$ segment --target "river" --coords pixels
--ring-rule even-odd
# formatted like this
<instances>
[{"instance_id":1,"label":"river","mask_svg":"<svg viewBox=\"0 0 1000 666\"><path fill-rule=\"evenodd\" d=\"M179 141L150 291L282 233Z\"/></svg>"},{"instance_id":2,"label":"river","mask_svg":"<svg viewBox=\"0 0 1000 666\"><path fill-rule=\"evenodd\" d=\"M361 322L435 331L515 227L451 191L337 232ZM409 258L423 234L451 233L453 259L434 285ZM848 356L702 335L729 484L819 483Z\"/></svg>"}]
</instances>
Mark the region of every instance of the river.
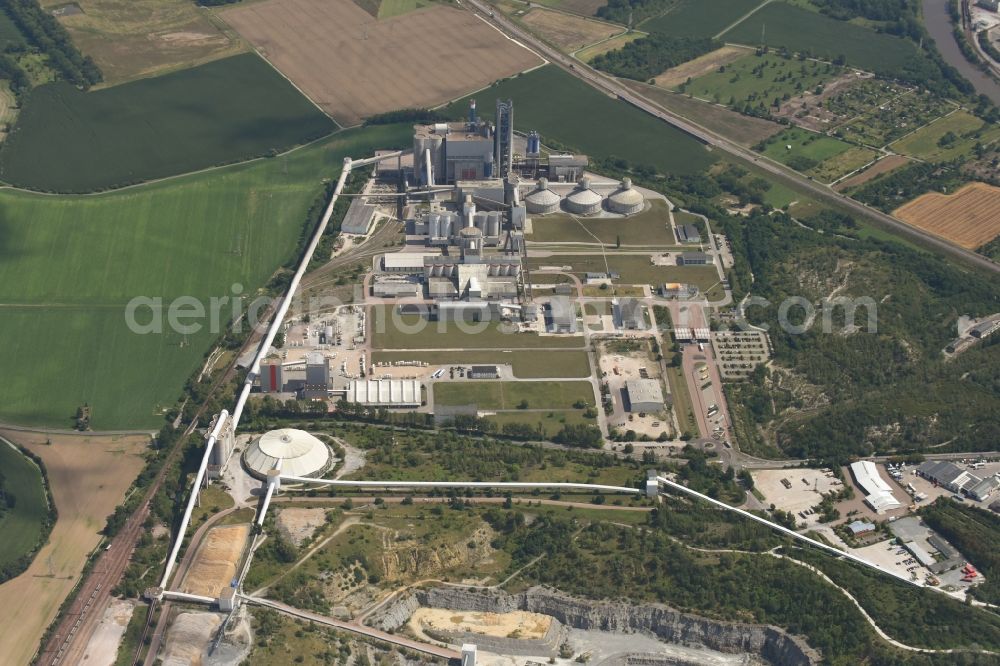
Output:
<instances>
[{"instance_id":1,"label":"river","mask_svg":"<svg viewBox=\"0 0 1000 666\"><path fill-rule=\"evenodd\" d=\"M947 0L923 0L922 5L925 24L944 60L956 69L967 79L971 82L977 92L987 96L996 104L1000 104L1000 85L996 81L965 59L954 38L952 24L947 8Z\"/></svg>"}]
</instances>

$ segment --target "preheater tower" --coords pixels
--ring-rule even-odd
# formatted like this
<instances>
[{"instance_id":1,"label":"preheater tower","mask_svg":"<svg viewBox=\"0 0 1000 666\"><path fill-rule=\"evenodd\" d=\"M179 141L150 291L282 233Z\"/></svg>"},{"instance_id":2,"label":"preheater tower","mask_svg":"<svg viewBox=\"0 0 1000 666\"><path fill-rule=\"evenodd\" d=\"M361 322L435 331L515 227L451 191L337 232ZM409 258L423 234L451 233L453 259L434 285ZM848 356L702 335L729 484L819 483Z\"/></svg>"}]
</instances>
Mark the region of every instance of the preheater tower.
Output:
<instances>
[{"instance_id":1,"label":"preheater tower","mask_svg":"<svg viewBox=\"0 0 1000 666\"><path fill-rule=\"evenodd\" d=\"M495 120L496 124L494 153L494 166L495 172L494 176L503 179L511 172L513 161L513 100L496 99L496 115Z\"/></svg>"}]
</instances>

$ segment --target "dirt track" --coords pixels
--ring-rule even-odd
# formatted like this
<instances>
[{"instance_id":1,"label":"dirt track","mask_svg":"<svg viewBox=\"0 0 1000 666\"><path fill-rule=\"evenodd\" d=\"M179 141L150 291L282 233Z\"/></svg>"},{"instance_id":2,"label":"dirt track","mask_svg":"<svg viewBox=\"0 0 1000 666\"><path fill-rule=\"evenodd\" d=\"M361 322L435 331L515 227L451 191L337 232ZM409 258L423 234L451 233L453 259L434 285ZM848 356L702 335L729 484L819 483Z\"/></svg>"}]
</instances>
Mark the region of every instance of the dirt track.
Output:
<instances>
[{"instance_id":1,"label":"dirt track","mask_svg":"<svg viewBox=\"0 0 1000 666\"><path fill-rule=\"evenodd\" d=\"M541 63L539 58L465 11L441 5L421 9L396 17L378 21L350 0L267 0L226 10L220 15L307 95L342 126L355 125L368 115L404 108L434 106Z\"/></svg>"},{"instance_id":2,"label":"dirt track","mask_svg":"<svg viewBox=\"0 0 1000 666\"><path fill-rule=\"evenodd\" d=\"M1000 188L982 183L972 183L949 195L934 192L923 195L894 211L894 215L912 225L940 236L968 249L976 249L1000 235Z\"/></svg>"}]
</instances>

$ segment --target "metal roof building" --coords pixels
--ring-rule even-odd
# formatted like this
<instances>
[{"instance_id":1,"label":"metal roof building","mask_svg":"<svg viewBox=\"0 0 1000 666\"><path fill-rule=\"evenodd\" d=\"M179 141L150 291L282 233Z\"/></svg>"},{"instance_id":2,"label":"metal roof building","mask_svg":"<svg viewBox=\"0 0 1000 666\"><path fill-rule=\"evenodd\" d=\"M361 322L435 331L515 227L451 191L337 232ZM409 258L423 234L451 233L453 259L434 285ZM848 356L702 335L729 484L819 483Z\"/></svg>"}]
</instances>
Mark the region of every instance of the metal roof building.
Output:
<instances>
[{"instance_id":1,"label":"metal roof building","mask_svg":"<svg viewBox=\"0 0 1000 666\"><path fill-rule=\"evenodd\" d=\"M681 224L676 227L676 234L679 242L685 244L700 244L702 240L700 233L695 225L691 224Z\"/></svg>"},{"instance_id":2,"label":"metal roof building","mask_svg":"<svg viewBox=\"0 0 1000 666\"><path fill-rule=\"evenodd\" d=\"M879 475L876 464L870 461L860 461L851 464L850 468L856 482L866 494L865 502L877 513L901 507L902 505L893 495L891 486Z\"/></svg>"},{"instance_id":3,"label":"metal roof building","mask_svg":"<svg viewBox=\"0 0 1000 666\"><path fill-rule=\"evenodd\" d=\"M656 412L664 409L664 398L659 381L652 379L637 379L626 381L625 388L629 403L629 412Z\"/></svg>"},{"instance_id":4,"label":"metal roof building","mask_svg":"<svg viewBox=\"0 0 1000 666\"><path fill-rule=\"evenodd\" d=\"M612 313L615 326L620 329L633 330L644 330L646 327L646 323L641 302L637 299L633 298L623 298L613 303Z\"/></svg>"},{"instance_id":5,"label":"metal roof building","mask_svg":"<svg viewBox=\"0 0 1000 666\"><path fill-rule=\"evenodd\" d=\"M267 432L258 438L244 451L242 459L244 466L251 475L259 479L265 479L269 470L278 469L284 474L292 476L319 477L328 472L334 461L333 455L326 444L306 431L295 429L281 429Z\"/></svg>"},{"instance_id":6,"label":"metal roof building","mask_svg":"<svg viewBox=\"0 0 1000 666\"><path fill-rule=\"evenodd\" d=\"M413 407L420 406L422 401L421 390L421 383L417 380L406 380L387 379L383 380L352 380L348 387L346 401L369 406L398 407Z\"/></svg>"},{"instance_id":7,"label":"metal roof building","mask_svg":"<svg viewBox=\"0 0 1000 666\"><path fill-rule=\"evenodd\" d=\"M917 468L917 472L922 476L954 492L960 492L967 488L971 488L980 483L981 479L951 462L945 461L928 461L923 463Z\"/></svg>"}]
</instances>

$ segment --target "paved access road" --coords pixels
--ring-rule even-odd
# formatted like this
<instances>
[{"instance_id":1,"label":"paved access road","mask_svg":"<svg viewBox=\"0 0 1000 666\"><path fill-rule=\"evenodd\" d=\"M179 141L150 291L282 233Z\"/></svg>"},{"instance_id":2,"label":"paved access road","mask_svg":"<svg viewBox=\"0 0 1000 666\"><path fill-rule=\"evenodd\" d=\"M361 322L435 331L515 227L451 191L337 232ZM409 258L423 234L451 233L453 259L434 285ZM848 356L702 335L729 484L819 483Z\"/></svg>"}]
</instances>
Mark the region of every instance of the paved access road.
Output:
<instances>
[{"instance_id":1,"label":"paved access road","mask_svg":"<svg viewBox=\"0 0 1000 666\"><path fill-rule=\"evenodd\" d=\"M898 220L798 174L695 123L663 108L582 62L565 55L507 19L501 12L483 0L458 0L480 13L482 18L515 40L522 43L586 83L678 128L705 143L754 164L780 181L805 191L821 200L841 206L881 227L886 228L925 247L933 249L983 270L1000 274L1000 266L982 256Z\"/></svg>"}]
</instances>

